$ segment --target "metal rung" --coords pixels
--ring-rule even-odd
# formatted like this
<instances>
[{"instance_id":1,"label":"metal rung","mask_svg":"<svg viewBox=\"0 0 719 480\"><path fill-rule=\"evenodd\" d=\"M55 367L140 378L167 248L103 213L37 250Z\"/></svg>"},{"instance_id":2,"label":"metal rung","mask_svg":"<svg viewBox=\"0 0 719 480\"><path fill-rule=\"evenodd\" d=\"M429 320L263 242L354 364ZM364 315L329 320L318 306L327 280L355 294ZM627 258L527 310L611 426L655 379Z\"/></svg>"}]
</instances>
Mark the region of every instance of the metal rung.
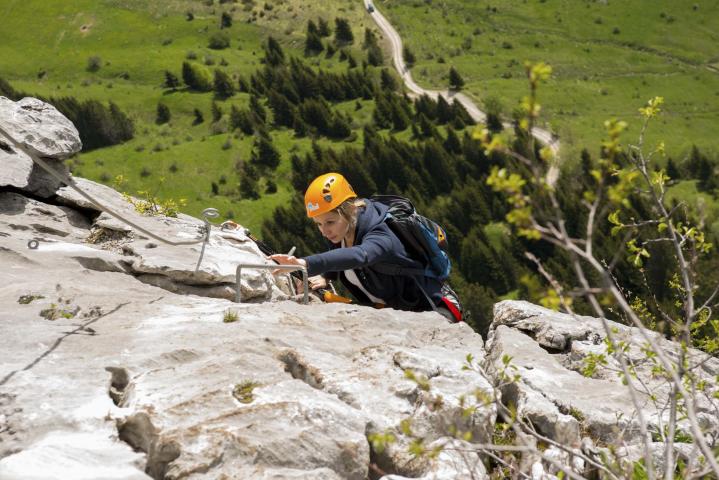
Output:
<instances>
[{"instance_id":1,"label":"metal rung","mask_svg":"<svg viewBox=\"0 0 719 480\"><path fill-rule=\"evenodd\" d=\"M241 303L241 273L243 268L251 268L269 270L286 270L289 272L299 270L302 272L304 294L303 295L303 304L308 304L308 275L306 267L299 265L288 265L244 263L237 266L236 273L236 295L235 300L237 303Z\"/></svg>"}]
</instances>

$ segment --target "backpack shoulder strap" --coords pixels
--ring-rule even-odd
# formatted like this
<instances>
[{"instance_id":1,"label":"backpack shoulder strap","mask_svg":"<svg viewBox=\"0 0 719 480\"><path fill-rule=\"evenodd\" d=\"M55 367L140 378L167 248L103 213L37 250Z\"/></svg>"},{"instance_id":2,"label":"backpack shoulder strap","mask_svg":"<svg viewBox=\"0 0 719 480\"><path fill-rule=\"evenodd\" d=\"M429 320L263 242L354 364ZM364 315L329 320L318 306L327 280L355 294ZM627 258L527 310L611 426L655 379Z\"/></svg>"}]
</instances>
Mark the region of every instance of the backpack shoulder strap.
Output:
<instances>
[{"instance_id":1,"label":"backpack shoulder strap","mask_svg":"<svg viewBox=\"0 0 719 480\"><path fill-rule=\"evenodd\" d=\"M417 276L425 276L426 274L425 270L420 268L407 267L394 264L382 263L375 263L377 264L370 265L369 268L386 275L394 275Z\"/></svg>"}]
</instances>

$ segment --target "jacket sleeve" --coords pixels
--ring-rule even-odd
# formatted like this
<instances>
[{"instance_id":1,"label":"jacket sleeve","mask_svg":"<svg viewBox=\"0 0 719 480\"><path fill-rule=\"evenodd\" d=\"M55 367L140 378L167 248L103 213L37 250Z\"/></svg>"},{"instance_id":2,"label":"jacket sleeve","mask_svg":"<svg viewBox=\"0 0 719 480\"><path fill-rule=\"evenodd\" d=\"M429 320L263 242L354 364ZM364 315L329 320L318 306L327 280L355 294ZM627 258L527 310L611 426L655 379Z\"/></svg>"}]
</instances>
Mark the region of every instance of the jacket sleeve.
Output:
<instances>
[{"instance_id":1,"label":"jacket sleeve","mask_svg":"<svg viewBox=\"0 0 719 480\"><path fill-rule=\"evenodd\" d=\"M390 261L394 257L393 249L397 247L393 242L399 242L385 224L381 224L366 234L362 240L361 244L351 247L339 248L322 253L308 256L304 258L307 264L309 276L331 272L336 272L368 266L383 261Z\"/></svg>"}]
</instances>

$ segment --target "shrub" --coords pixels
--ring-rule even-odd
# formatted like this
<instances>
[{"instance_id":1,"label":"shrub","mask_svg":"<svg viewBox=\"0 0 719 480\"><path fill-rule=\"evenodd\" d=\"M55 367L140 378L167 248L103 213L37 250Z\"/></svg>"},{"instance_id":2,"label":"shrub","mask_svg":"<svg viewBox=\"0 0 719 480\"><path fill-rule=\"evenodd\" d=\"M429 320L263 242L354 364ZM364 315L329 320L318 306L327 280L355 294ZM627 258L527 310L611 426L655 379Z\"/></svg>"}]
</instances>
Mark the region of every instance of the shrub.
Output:
<instances>
[{"instance_id":1,"label":"shrub","mask_svg":"<svg viewBox=\"0 0 719 480\"><path fill-rule=\"evenodd\" d=\"M187 62L183 62L182 69L182 77L185 84L192 90L207 92L213 90L213 79L209 71L202 66L194 63Z\"/></svg>"},{"instance_id":2,"label":"shrub","mask_svg":"<svg viewBox=\"0 0 719 480\"><path fill-rule=\"evenodd\" d=\"M167 123L170 121L171 115L169 108L165 104L160 102L157 106L156 121L158 125Z\"/></svg>"},{"instance_id":3,"label":"shrub","mask_svg":"<svg viewBox=\"0 0 719 480\"><path fill-rule=\"evenodd\" d=\"M217 32L210 36L208 46L209 48L218 50L228 48L230 45L230 40L228 35L223 32Z\"/></svg>"},{"instance_id":4,"label":"shrub","mask_svg":"<svg viewBox=\"0 0 719 480\"><path fill-rule=\"evenodd\" d=\"M89 72L96 72L100 70L101 66L101 58L98 56L92 56L88 58L86 70Z\"/></svg>"}]
</instances>

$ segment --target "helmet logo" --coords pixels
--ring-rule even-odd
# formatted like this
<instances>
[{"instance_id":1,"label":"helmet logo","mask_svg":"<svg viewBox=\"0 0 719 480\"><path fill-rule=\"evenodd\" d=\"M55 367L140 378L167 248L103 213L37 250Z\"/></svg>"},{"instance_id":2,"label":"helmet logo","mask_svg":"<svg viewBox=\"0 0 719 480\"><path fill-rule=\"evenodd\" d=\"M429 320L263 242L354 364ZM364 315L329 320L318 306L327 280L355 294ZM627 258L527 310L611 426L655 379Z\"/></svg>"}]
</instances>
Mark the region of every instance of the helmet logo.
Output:
<instances>
[{"instance_id":1,"label":"helmet logo","mask_svg":"<svg viewBox=\"0 0 719 480\"><path fill-rule=\"evenodd\" d=\"M310 212L311 212L319 209L319 205L320 204L316 203L309 202L306 207L309 213Z\"/></svg>"}]
</instances>

